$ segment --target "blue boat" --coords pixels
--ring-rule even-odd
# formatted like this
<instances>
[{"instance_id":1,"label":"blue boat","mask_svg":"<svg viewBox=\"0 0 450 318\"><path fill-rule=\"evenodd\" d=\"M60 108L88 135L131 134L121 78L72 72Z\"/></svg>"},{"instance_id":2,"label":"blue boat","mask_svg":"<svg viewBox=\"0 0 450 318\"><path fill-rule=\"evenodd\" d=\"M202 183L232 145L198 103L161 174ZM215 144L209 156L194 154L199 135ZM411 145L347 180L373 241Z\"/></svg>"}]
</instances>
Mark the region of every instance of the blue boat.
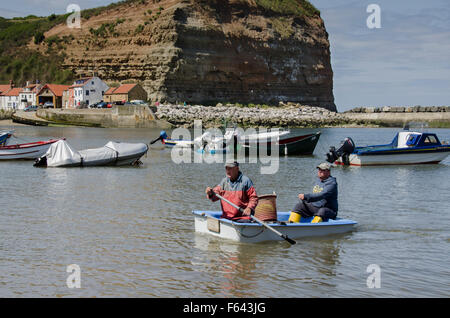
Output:
<instances>
[{"instance_id":1,"label":"blue boat","mask_svg":"<svg viewBox=\"0 0 450 318\"><path fill-rule=\"evenodd\" d=\"M327 162L334 163L340 165L367 166L365 165L394 165L417 164L433 164L438 163L445 159L450 153L450 145L446 142L442 144L438 137L435 133L417 132L405 130L397 133L391 143L387 144L376 145L360 147L355 147L353 140L349 137L345 139L338 151L332 146L327 156Z\"/></svg>"},{"instance_id":2,"label":"blue boat","mask_svg":"<svg viewBox=\"0 0 450 318\"><path fill-rule=\"evenodd\" d=\"M7 143L8 139L12 136L13 132L14 131L0 131L0 146L5 146Z\"/></svg>"}]
</instances>

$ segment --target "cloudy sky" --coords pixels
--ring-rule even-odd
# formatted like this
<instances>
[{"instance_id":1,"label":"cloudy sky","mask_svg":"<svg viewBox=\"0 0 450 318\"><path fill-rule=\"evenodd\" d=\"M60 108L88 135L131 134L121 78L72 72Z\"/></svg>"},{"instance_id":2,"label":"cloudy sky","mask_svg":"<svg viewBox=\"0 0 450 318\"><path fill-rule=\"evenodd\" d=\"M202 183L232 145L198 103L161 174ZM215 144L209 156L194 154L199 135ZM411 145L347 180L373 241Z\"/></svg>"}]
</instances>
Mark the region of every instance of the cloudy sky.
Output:
<instances>
[{"instance_id":1,"label":"cloudy sky","mask_svg":"<svg viewBox=\"0 0 450 318\"><path fill-rule=\"evenodd\" d=\"M334 73L334 94L338 110L342 111L359 106L414 105L450 105L450 5L448 0L309 0L320 10L328 32L331 45L332 65ZM23 16L30 14L46 16L52 13L64 13L68 4L75 3L84 9L108 4L115 1L105 0L16 0L8 2L2 1L0 5L0 16L6 17ZM367 7L371 4L377 4L381 10L381 28L369 29L365 20L372 14L367 12Z\"/></svg>"}]
</instances>

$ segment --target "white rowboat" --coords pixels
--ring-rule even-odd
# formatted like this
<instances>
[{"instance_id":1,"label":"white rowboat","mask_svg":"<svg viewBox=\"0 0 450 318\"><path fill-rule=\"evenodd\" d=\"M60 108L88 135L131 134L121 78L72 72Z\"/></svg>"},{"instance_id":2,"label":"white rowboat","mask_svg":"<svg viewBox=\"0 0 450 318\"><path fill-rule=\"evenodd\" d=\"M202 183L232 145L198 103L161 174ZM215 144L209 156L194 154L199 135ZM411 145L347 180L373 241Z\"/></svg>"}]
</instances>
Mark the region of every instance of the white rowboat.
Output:
<instances>
[{"instance_id":1,"label":"white rowboat","mask_svg":"<svg viewBox=\"0 0 450 318\"><path fill-rule=\"evenodd\" d=\"M193 211L195 226L195 232L209 234L218 237L246 243L256 243L266 241L279 241L284 239L258 223L241 223L221 218L222 212L218 211ZM311 223L312 218L302 218L301 223L287 223L289 218L290 212L277 212L277 223L266 223L271 227L281 233L286 235L290 238L295 239L303 237L322 236L349 232L353 230L357 222L347 219L328 220L327 222Z\"/></svg>"},{"instance_id":2,"label":"white rowboat","mask_svg":"<svg viewBox=\"0 0 450 318\"><path fill-rule=\"evenodd\" d=\"M52 140L34 142L21 144L9 145L0 147L0 160L5 160L28 159L35 159L40 157L47 152L50 146L54 143L58 141L58 139L50 139Z\"/></svg>"}]
</instances>

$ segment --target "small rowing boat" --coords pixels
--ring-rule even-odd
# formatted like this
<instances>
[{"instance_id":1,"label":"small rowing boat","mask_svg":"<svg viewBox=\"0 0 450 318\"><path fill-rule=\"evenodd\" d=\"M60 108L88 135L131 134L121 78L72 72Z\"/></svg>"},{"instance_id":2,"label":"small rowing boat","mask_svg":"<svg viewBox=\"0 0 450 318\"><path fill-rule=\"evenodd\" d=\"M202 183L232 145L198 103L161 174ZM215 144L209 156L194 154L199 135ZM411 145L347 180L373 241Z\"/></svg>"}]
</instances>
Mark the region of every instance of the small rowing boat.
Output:
<instances>
[{"instance_id":1,"label":"small rowing boat","mask_svg":"<svg viewBox=\"0 0 450 318\"><path fill-rule=\"evenodd\" d=\"M53 139L46 141L42 141L27 143L2 146L0 148L0 160L5 160L28 159L34 159L38 158L47 152L51 145L58 141L60 139Z\"/></svg>"},{"instance_id":2,"label":"small rowing boat","mask_svg":"<svg viewBox=\"0 0 450 318\"><path fill-rule=\"evenodd\" d=\"M223 238L241 242L252 243L267 241L283 240L284 239L272 231L267 230L265 227L258 223L243 223L221 218L222 212L218 211L193 211L195 224L195 231L199 233L204 233ZM315 223L311 223L312 218L302 218L301 223L287 223L291 212L277 212L277 222L267 223L266 224L289 238L294 239L303 237L320 236L345 233L353 230L357 222L347 219L338 218L335 220L329 220L325 222Z\"/></svg>"}]
</instances>

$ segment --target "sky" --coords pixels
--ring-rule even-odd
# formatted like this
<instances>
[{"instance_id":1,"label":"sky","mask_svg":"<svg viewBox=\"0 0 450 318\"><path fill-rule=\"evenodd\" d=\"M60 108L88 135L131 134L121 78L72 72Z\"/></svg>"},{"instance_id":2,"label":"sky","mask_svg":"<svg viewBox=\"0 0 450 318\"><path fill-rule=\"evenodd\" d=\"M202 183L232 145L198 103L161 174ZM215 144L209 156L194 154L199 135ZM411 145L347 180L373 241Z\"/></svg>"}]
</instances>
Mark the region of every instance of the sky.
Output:
<instances>
[{"instance_id":1,"label":"sky","mask_svg":"<svg viewBox=\"0 0 450 318\"><path fill-rule=\"evenodd\" d=\"M368 106L433 106L450 105L450 2L446 0L310 0L321 12L329 37L331 48L331 61L334 74L334 90L335 102L339 111L344 111L355 107ZM74 3L85 9L106 5L115 1L105 0L21 0L9 1L1 0L0 5L0 16L7 17L34 15L47 16L53 13L65 13L68 5ZM371 4L376 4L380 9L380 28L369 28L366 21L374 12L367 12L367 7Z\"/></svg>"}]
</instances>

